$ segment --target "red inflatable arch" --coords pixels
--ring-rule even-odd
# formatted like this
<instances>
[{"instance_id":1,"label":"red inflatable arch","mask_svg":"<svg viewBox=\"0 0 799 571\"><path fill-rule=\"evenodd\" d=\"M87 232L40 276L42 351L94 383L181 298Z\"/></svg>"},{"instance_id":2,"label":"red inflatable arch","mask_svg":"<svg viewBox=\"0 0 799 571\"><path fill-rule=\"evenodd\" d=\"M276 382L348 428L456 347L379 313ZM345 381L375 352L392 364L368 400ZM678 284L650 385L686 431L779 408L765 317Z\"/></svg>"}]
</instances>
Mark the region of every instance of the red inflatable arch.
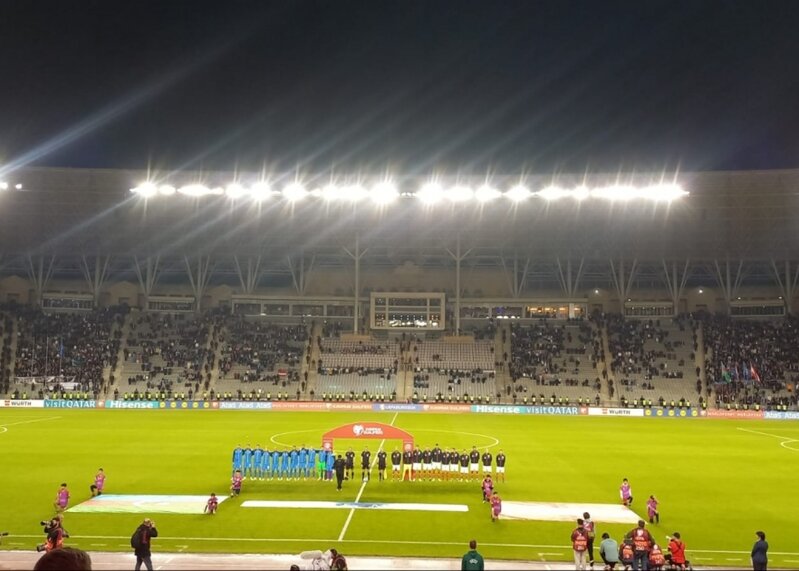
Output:
<instances>
[{"instance_id":1,"label":"red inflatable arch","mask_svg":"<svg viewBox=\"0 0 799 571\"><path fill-rule=\"evenodd\" d=\"M352 439L359 440L372 439L403 440L403 450L409 451L413 449L414 441L413 436L405 431L387 424L372 422L360 422L341 426L329 431L323 435L323 442L322 443L324 450L332 450L334 439Z\"/></svg>"}]
</instances>

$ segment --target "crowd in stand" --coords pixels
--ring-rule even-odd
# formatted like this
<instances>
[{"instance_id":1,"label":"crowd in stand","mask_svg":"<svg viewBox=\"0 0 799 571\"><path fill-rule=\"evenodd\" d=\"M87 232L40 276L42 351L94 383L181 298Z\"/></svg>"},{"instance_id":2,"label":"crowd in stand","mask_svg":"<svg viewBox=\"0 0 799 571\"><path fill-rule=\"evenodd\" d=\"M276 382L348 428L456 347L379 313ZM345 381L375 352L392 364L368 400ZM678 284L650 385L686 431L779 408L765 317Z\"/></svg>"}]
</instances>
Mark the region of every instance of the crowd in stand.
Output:
<instances>
[{"instance_id":1,"label":"crowd in stand","mask_svg":"<svg viewBox=\"0 0 799 571\"><path fill-rule=\"evenodd\" d=\"M714 387L716 405L736 404L750 406L756 405L768 407L783 405L797 407L797 385L799 381L799 320L792 318L776 321L761 321L733 320L727 317L702 315L706 356L706 378Z\"/></svg>"},{"instance_id":2,"label":"crowd in stand","mask_svg":"<svg viewBox=\"0 0 799 571\"><path fill-rule=\"evenodd\" d=\"M117 363L121 334L121 325L128 308L114 307L88 313L44 313L38 308L13 305L3 309L17 321L17 343L14 373L17 378L31 379L40 386L33 385L32 390L59 390L61 383L75 383L75 390L96 393L105 387L104 368L113 369ZM48 379L48 384L44 387L43 379Z\"/></svg>"},{"instance_id":3,"label":"crowd in stand","mask_svg":"<svg viewBox=\"0 0 799 571\"><path fill-rule=\"evenodd\" d=\"M273 380L281 366L286 368L286 374L290 371L298 374L295 368L300 367L304 350L309 341L309 334L305 325L283 326L247 320L239 316L228 321L226 325L227 336L224 340L220 362L220 376L227 377L232 374L233 378L247 382L266 380ZM244 371L234 371L234 368L244 368Z\"/></svg>"},{"instance_id":4,"label":"crowd in stand","mask_svg":"<svg viewBox=\"0 0 799 571\"><path fill-rule=\"evenodd\" d=\"M669 331L662 327L659 320L625 320L619 315L607 315L604 320L607 326L609 347L611 354L610 369L616 376L624 378L632 376L642 377L647 380L658 378L669 378L678 379L683 378L683 368L686 364L684 359L678 357L677 350L685 346L683 341L669 339ZM674 321L682 332L690 326L685 318L678 318ZM693 336L694 347L690 357L693 362L697 348L697 337L694 331ZM645 349L646 341L652 341L657 348ZM669 361L677 362L677 369L669 369Z\"/></svg>"},{"instance_id":5,"label":"crowd in stand","mask_svg":"<svg viewBox=\"0 0 799 571\"><path fill-rule=\"evenodd\" d=\"M4 313L0 313L0 338L2 341L2 348L0 348L0 394L8 393L11 383L11 351L13 328L13 319Z\"/></svg>"},{"instance_id":6,"label":"crowd in stand","mask_svg":"<svg viewBox=\"0 0 799 571\"><path fill-rule=\"evenodd\" d=\"M201 318L179 314L175 315L146 313L134 317L130 320L127 344L123 351L125 362L140 364L142 373L129 377L128 382L132 384L143 382L150 388L163 387L161 383L175 381L207 386L210 381L210 372L213 366L216 346L210 340L211 334L219 319L218 313L209 313Z\"/></svg>"},{"instance_id":7,"label":"crowd in stand","mask_svg":"<svg viewBox=\"0 0 799 571\"><path fill-rule=\"evenodd\" d=\"M533 387L552 386L582 387L597 392L601 390L601 381L598 377L580 379L581 365L590 363L591 370L595 371L603 355L600 337L590 323L580 322L576 331L563 325L557 325L542 321L534 325L511 325L511 355L509 369L512 386L507 388L507 394L516 400L528 398L527 392L533 393Z\"/></svg>"}]
</instances>

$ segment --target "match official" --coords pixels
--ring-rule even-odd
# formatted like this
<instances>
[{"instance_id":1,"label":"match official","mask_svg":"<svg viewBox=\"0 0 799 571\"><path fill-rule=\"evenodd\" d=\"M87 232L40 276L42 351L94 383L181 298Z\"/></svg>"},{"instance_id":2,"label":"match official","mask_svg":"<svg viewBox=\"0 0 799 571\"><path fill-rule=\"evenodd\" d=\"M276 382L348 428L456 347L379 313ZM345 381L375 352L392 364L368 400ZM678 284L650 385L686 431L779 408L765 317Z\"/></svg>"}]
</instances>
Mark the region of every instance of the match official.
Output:
<instances>
[{"instance_id":1,"label":"match official","mask_svg":"<svg viewBox=\"0 0 799 571\"><path fill-rule=\"evenodd\" d=\"M335 461L334 460L333 468L335 472L337 483L337 490L341 491L342 487L342 483L345 477L345 469L346 463L340 454L339 454Z\"/></svg>"}]
</instances>

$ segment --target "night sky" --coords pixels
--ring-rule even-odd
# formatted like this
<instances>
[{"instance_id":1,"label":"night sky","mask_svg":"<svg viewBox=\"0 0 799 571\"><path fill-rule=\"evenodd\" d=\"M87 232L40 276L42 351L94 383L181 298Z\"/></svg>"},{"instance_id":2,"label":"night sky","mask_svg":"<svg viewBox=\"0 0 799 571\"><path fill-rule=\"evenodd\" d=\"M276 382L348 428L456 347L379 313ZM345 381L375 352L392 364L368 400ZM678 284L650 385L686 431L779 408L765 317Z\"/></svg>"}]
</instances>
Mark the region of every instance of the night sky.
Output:
<instances>
[{"instance_id":1,"label":"night sky","mask_svg":"<svg viewBox=\"0 0 799 571\"><path fill-rule=\"evenodd\" d=\"M659 2L555 1L246 1L71 1L1 0L0 17L0 165L180 169L277 169L395 171L419 175L439 170L464 173L568 172L789 168L799 166L799 2L712 1Z\"/></svg>"}]
</instances>

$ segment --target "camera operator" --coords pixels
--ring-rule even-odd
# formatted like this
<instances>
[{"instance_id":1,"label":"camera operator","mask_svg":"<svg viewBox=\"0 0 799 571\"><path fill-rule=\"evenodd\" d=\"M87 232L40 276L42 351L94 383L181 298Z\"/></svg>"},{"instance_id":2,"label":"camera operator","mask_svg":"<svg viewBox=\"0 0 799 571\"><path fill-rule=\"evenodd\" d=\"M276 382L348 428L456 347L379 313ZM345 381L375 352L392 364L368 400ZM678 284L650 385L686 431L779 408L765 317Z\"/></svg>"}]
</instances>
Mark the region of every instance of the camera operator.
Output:
<instances>
[{"instance_id":1,"label":"camera operator","mask_svg":"<svg viewBox=\"0 0 799 571\"><path fill-rule=\"evenodd\" d=\"M49 552L53 550L62 548L64 539L69 537L68 533L63 527L63 516L60 514L48 521L41 521L40 523L44 528L44 532L47 536L45 544L37 545L37 552L45 551Z\"/></svg>"}]
</instances>

